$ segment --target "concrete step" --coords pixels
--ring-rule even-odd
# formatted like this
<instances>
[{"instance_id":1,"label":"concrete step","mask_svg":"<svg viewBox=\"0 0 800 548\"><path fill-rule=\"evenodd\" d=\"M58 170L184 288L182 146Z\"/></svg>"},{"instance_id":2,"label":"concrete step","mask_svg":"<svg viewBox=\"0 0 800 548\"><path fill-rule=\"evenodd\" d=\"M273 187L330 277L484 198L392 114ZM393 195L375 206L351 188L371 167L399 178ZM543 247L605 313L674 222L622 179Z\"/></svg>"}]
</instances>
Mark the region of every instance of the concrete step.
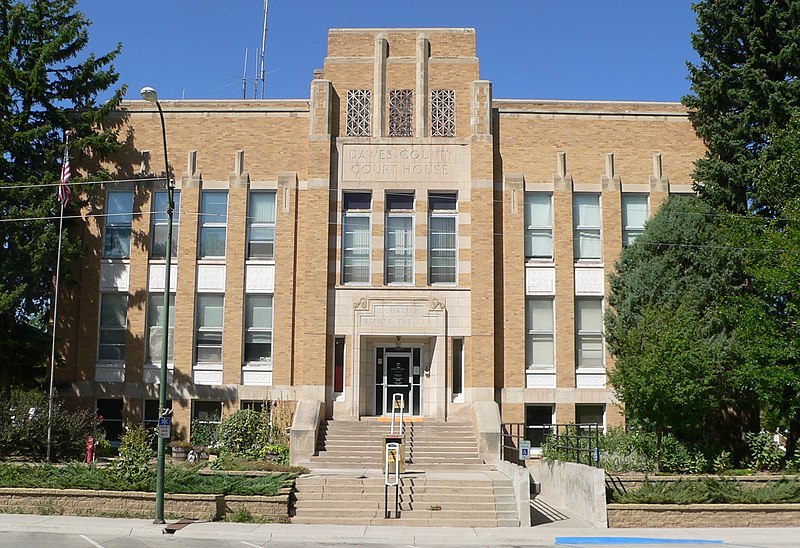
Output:
<instances>
[{"instance_id":1,"label":"concrete step","mask_svg":"<svg viewBox=\"0 0 800 548\"><path fill-rule=\"evenodd\" d=\"M292 518L292 523L305 524L361 525L417 527L476 527L483 528L506 527L519 527L519 520L511 520L483 519L482 520L440 519L411 518L404 516L398 519L394 518L394 512L390 519L384 519L383 514L370 518L347 518L341 517L334 522L327 518L297 517Z\"/></svg>"}]
</instances>

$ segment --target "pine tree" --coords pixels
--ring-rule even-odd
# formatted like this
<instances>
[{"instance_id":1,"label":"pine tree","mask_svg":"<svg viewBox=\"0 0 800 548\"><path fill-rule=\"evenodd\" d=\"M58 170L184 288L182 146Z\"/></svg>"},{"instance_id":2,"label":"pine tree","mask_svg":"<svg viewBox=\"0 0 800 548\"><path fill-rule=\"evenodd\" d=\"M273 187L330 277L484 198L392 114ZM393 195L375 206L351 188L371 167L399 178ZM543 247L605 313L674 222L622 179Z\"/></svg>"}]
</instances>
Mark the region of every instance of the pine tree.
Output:
<instances>
[{"instance_id":1,"label":"pine tree","mask_svg":"<svg viewBox=\"0 0 800 548\"><path fill-rule=\"evenodd\" d=\"M694 178L700 185L701 196L713 205L737 212L764 207L753 188L756 163L761 152L770 141L770 127L784 127L800 103L800 0L703 0L693 7L697 15L698 31L692 35L692 43L701 60L698 65L688 64L692 93L682 99L691 112L690 117L698 134L708 146L708 154L696 163Z\"/></svg>"},{"instance_id":2,"label":"pine tree","mask_svg":"<svg viewBox=\"0 0 800 548\"><path fill-rule=\"evenodd\" d=\"M0 252L0 393L7 392L11 384L31 384L46 367L49 354L48 323L55 266L59 208L53 183L59 180L65 132L70 133L70 149L73 155L82 155L82 164L97 166L100 159L118 147L114 129L98 129L100 120L119 103L123 90L117 90L106 104L97 105L97 95L113 87L119 77L111 65L122 45L106 55L83 54L88 42L89 21L76 9L76 0L0 0L0 142L3 148L0 161ZM65 229L62 265L79 255L79 244Z\"/></svg>"}]
</instances>

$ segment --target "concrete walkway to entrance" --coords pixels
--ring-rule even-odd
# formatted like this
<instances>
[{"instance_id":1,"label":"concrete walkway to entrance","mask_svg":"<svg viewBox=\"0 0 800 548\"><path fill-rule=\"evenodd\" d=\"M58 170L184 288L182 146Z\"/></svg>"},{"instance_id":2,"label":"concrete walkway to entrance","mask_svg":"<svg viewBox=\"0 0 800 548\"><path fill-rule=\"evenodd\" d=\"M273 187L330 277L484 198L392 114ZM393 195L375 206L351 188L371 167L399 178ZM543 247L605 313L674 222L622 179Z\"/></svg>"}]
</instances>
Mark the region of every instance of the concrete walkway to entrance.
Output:
<instances>
[{"instance_id":1,"label":"concrete walkway to entrance","mask_svg":"<svg viewBox=\"0 0 800 548\"><path fill-rule=\"evenodd\" d=\"M657 545L678 540L684 545L719 543L740 546L774 548L797 547L798 529L600 529L559 525L546 525L529 528L417 528L407 527L266 524L262 525L212 522L195 522L174 533L174 539L188 545L195 539L217 540L220 544L231 545L238 543L254 546L277 544L303 545L308 544L339 545L349 544L423 546L549 546L568 543L572 546L597 545L599 540L606 539L605 544L629 544L633 541L651 540L648 544ZM0 514L0 532L24 534L60 533L88 538L96 545L126 537L151 539L153 546L162 537L164 526L153 524L151 520L14 514Z\"/></svg>"}]
</instances>

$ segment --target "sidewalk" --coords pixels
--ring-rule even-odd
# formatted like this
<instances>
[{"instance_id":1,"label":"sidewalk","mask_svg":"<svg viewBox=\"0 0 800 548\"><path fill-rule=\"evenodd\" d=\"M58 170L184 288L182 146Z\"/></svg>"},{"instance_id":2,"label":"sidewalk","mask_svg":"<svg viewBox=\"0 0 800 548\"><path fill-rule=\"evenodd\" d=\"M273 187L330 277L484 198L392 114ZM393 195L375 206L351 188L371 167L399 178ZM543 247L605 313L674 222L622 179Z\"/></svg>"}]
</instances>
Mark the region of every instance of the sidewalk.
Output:
<instances>
[{"instance_id":1,"label":"sidewalk","mask_svg":"<svg viewBox=\"0 0 800 548\"><path fill-rule=\"evenodd\" d=\"M194 522L173 534L176 539L211 539L245 541L261 544L268 542L305 543L390 544L396 545L401 538L404 545L499 546L527 544L555 545L558 537L572 545L597 544L598 537L615 537L606 544L621 544L636 538L653 538L652 544L660 544L669 539L684 539L700 543L719 542L741 546L796 547L800 536L800 529L602 529L582 527L567 527L555 524L526 528L425 528L372 526L299 525L287 524L249 524L214 522ZM102 537L162 537L164 527L142 519L104 518L64 516L45 516L21 514L0 514L0 532L61 533Z\"/></svg>"}]
</instances>

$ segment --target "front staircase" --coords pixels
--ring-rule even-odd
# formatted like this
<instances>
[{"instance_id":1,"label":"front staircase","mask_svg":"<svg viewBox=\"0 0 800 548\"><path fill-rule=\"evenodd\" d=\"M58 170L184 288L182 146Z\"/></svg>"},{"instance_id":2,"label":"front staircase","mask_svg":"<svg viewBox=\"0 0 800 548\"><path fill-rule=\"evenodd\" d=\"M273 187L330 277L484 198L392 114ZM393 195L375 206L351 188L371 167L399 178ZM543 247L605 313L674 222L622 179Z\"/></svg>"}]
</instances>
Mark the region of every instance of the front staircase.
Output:
<instances>
[{"instance_id":1,"label":"front staircase","mask_svg":"<svg viewBox=\"0 0 800 548\"><path fill-rule=\"evenodd\" d=\"M405 459L405 473L401 475L399 491L400 519L384 519L384 477L382 471L382 457L384 438L390 434L390 422L379 419L368 419L359 421L329 421L321 425L318 437L317 454L310 458L311 473L296 480L293 523L313 524L434 526L441 527L519 527L513 484L510 479L483 462L479 454L475 429L469 422L441 422L429 420L407 420L404 425ZM389 507L394 518L395 488L389 487Z\"/></svg>"}]
</instances>

